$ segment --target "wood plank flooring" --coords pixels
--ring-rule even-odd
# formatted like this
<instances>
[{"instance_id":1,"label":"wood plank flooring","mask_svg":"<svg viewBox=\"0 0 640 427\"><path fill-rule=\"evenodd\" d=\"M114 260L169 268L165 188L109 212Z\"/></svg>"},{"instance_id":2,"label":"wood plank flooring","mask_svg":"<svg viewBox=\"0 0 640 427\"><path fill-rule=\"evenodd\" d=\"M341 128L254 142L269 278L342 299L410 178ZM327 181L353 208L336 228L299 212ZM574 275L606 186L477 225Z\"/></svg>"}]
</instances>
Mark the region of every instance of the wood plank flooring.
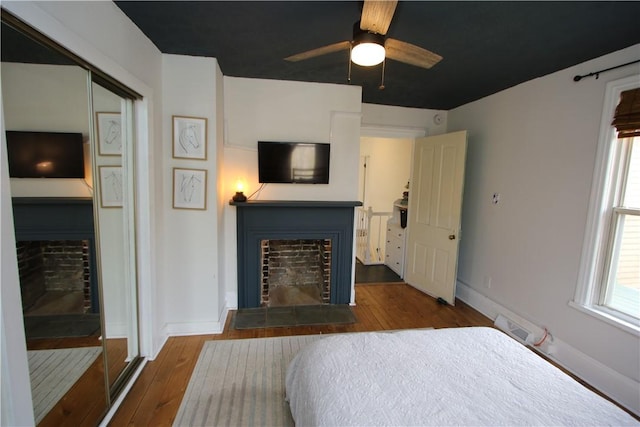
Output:
<instances>
[{"instance_id":1,"label":"wood plank flooring","mask_svg":"<svg viewBox=\"0 0 640 427\"><path fill-rule=\"evenodd\" d=\"M431 327L438 328L472 326L491 326L492 321L458 300L455 307L439 305L434 299L405 284L356 285L356 305L353 310L358 320L356 324L287 327L244 330L233 330L230 325L231 313L227 318L224 330L222 334L170 338L154 361L148 362L119 409L110 422L110 426L170 426L173 422L204 342L209 340L251 338L296 335L370 331Z\"/></svg>"}]
</instances>

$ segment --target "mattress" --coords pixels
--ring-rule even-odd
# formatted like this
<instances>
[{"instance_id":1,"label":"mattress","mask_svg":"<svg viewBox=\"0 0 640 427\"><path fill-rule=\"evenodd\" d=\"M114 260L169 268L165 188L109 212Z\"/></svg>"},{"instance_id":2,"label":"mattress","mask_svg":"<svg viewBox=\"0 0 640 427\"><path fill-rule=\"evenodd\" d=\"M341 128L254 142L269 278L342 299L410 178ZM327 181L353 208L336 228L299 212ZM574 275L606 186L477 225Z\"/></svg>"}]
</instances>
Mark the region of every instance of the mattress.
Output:
<instances>
[{"instance_id":1,"label":"mattress","mask_svg":"<svg viewBox=\"0 0 640 427\"><path fill-rule=\"evenodd\" d=\"M286 397L297 426L349 426L488 425L492 426L547 425L640 425L633 417L615 405L591 391L513 339L493 328L473 327L431 330L407 330L392 332L374 332L334 335L317 341L300 351L291 362L286 373Z\"/></svg>"}]
</instances>

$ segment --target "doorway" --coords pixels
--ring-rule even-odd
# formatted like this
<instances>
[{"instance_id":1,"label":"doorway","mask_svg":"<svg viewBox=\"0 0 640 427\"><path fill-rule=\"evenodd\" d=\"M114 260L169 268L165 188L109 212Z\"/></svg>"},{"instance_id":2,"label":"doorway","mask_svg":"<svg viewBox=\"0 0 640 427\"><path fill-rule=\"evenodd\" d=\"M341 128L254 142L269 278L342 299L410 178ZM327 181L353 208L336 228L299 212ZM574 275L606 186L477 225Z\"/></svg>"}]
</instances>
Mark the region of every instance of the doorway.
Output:
<instances>
[{"instance_id":1,"label":"doorway","mask_svg":"<svg viewBox=\"0 0 640 427\"><path fill-rule=\"evenodd\" d=\"M391 239L391 234L396 234L396 227L401 235L403 231L399 210L408 203L406 196L411 166L412 138L394 138L362 135L360 139L359 197L364 205L359 209L357 237L358 242L355 283L393 283L402 282L402 256L396 256L396 252L403 253L402 242Z\"/></svg>"}]
</instances>

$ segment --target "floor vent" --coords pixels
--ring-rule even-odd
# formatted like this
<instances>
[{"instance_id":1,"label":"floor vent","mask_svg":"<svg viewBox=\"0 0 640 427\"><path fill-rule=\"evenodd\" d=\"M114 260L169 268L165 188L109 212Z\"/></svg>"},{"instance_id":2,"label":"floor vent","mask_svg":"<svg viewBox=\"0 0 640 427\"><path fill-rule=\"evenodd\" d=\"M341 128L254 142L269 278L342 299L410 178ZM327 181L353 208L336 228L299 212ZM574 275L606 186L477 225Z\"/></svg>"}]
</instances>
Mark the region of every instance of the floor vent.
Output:
<instances>
[{"instance_id":1,"label":"floor vent","mask_svg":"<svg viewBox=\"0 0 640 427\"><path fill-rule=\"evenodd\" d=\"M495 326L520 341L526 344L531 344L534 342L534 338L533 333L522 326L500 314L497 317L494 323Z\"/></svg>"}]
</instances>

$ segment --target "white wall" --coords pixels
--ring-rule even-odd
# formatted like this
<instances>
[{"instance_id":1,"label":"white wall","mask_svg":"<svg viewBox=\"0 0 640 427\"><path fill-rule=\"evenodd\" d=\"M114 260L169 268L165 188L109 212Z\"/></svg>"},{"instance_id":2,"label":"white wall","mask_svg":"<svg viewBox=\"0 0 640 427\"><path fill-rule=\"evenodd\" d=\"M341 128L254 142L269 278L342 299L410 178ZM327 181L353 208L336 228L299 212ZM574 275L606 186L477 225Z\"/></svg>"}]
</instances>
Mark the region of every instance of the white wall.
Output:
<instances>
[{"instance_id":1,"label":"white wall","mask_svg":"<svg viewBox=\"0 0 640 427\"><path fill-rule=\"evenodd\" d=\"M354 154L357 165L358 140L349 135L349 131L340 128L344 120L353 122L346 126L360 123L361 87L352 86L270 80L224 77L225 151L225 175L232 183L238 178L245 180L250 193L259 186L257 176L257 141L282 141L331 143L330 181L328 185L268 184L261 193L261 199L286 200L356 200L358 189L346 184L357 180L357 171L353 170ZM230 198L234 190L232 186L227 190Z\"/></svg>"},{"instance_id":2,"label":"white wall","mask_svg":"<svg viewBox=\"0 0 640 427\"><path fill-rule=\"evenodd\" d=\"M161 128L154 125L160 123L160 109L154 110L154 103L161 100L161 55L155 47L112 2L19 2L3 1L1 6L144 96L144 100L137 102L139 114L137 118L138 188L138 217L143 219L138 228L140 296L143 305L141 327L143 339L141 350L143 355L155 355L164 341L161 329L164 315L159 307L158 301L163 297L162 289L155 287L155 272L151 266L155 264L155 243L157 216L150 213L156 211L155 204L162 191L154 185L156 175L161 176L162 166L155 163L155 149L162 141L153 137L161 134ZM24 390L29 384L24 338L12 333L5 335L3 330L2 399L3 425L19 425L33 416L30 399L25 396ZM15 263L15 255L11 256L2 250L2 282L3 308L5 303L5 295L19 295L19 284L17 275L9 274ZM3 245L12 243L4 235L8 219L12 215L9 194L5 191L3 175L3 188L0 212L3 219ZM22 325L21 312L3 310L3 324ZM25 363L13 363L10 368L5 364L5 360L23 361ZM3 157L2 169L6 170L6 161ZM0 131L4 133L4 122Z\"/></svg>"},{"instance_id":3,"label":"white wall","mask_svg":"<svg viewBox=\"0 0 640 427\"><path fill-rule=\"evenodd\" d=\"M572 77L638 59L640 44L632 47L525 83L450 111L448 119L450 131L468 129L469 137L458 277L462 297L480 308L496 305L512 312L535 325L548 327L556 340L555 357L595 386L621 400L640 413L640 343L638 337L569 307L568 302L573 299L577 282L606 83L639 72L636 65L601 74L599 79L585 79L576 84ZM491 204L492 194L497 192L502 196L498 205Z\"/></svg>"},{"instance_id":4,"label":"white wall","mask_svg":"<svg viewBox=\"0 0 640 427\"><path fill-rule=\"evenodd\" d=\"M258 196L262 200L330 200L357 201L360 112L361 106L361 88L356 86L224 77L224 103L225 137L223 178L226 183L224 193L228 202L235 191L234 183L240 178L247 184L245 194L249 195L259 188L257 164L257 141L278 141L331 143L330 181L327 185L279 184L267 184ZM236 217L235 207L226 205L224 214L225 232L224 238L226 299L228 307L237 307Z\"/></svg>"},{"instance_id":5,"label":"white wall","mask_svg":"<svg viewBox=\"0 0 640 427\"><path fill-rule=\"evenodd\" d=\"M227 314L228 307L227 300L227 289L223 281L227 274L227 270L231 268L227 265L225 241L226 243L227 225L225 218L225 210L228 206L227 181L223 173L224 157L224 81L222 72L218 65L216 69L215 83L216 81L216 122L215 137L217 142L215 146L216 152L216 181L217 201L216 205L218 222L217 227L218 236L217 247L218 275L219 280L218 285L218 317L223 327Z\"/></svg>"},{"instance_id":6,"label":"white wall","mask_svg":"<svg viewBox=\"0 0 640 427\"><path fill-rule=\"evenodd\" d=\"M222 303L219 299L218 243L219 202L217 178L218 154L217 144L221 144L216 100L219 95L219 68L216 60L211 58L164 55L163 60L163 162L165 171L163 185L166 195L173 195L173 167L207 170L206 196L207 210L172 209L172 196L165 199L169 209L165 214L164 228L161 233L162 237L161 285L166 291L164 310L166 314L166 332L170 335L181 335L220 332L224 326L225 319L219 319ZM172 115L207 118L207 160L178 159L172 158Z\"/></svg>"}]
</instances>

